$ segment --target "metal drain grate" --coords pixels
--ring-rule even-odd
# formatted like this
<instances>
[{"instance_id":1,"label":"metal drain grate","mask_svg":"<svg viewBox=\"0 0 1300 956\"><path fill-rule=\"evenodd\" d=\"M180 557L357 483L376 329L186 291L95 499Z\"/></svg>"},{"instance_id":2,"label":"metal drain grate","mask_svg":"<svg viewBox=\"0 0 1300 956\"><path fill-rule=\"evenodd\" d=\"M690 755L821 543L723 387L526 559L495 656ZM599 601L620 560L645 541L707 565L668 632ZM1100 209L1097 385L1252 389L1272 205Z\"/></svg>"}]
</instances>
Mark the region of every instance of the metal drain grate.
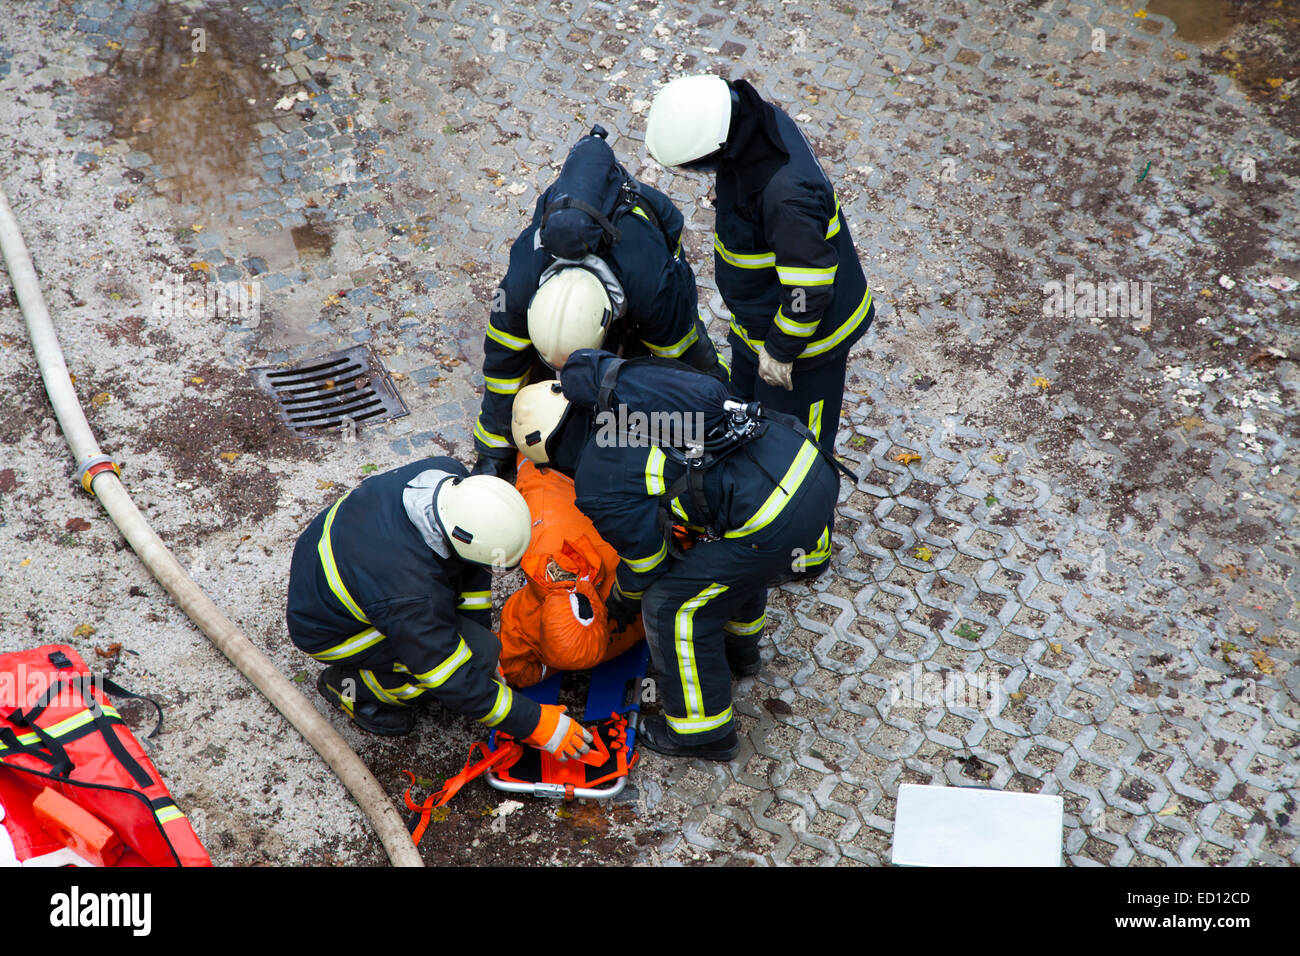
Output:
<instances>
[{"instance_id":1,"label":"metal drain grate","mask_svg":"<svg viewBox=\"0 0 1300 956\"><path fill-rule=\"evenodd\" d=\"M325 429L349 429L358 424L380 421L407 415L408 409L396 391L387 372L374 354L364 345L347 350L313 358L291 367L263 367L251 369L250 373L256 385L274 398L281 417L287 426L300 434Z\"/></svg>"}]
</instances>

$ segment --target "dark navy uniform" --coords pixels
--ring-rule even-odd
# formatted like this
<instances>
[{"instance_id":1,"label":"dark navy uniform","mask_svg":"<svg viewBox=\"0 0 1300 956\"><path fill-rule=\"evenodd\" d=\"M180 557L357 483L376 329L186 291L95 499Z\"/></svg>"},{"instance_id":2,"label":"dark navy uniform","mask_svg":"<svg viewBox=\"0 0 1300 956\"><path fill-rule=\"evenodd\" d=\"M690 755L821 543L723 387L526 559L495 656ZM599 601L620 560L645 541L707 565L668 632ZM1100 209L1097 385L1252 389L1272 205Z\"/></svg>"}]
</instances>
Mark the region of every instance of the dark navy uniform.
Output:
<instances>
[{"instance_id":1,"label":"dark navy uniform","mask_svg":"<svg viewBox=\"0 0 1300 956\"><path fill-rule=\"evenodd\" d=\"M664 710L670 729L687 744L702 744L725 737L732 729L730 674L725 652L729 641L756 641L763 630L768 585L784 576L830 560L830 527L838 490L838 476L811 440L775 422L758 436L704 470L703 492L710 514L705 515L692 495L686 492L669 502L673 520L696 535L695 544L678 557L666 538L659 497L672 488L687 467L680 457L653 446L634 447L603 438L598 428L584 444L574 467L577 504L621 557L615 586L626 597L639 600L652 655L662 680ZM616 399L634 407L667 409L682 390L669 374L645 365L633 372L630 366L618 378ZM574 353L560 376L565 395L579 408L595 409L602 380L614 356L586 350ZM718 389L717 403L727 396L725 386L706 379L707 386ZM687 368L675 374L703 378Z\"/></svg>"},{"instance_id":2,"label":"dark navy uniform","mask_svg":"<svg viewBox=\"0 0 1300 956\"><path fill-rule=\"evenodd\" d=\"M734 114L734 127L720 156L716 181L715 272L718 289L731 313L732 381L737 394L794 415L807 424L832 454L842 402L848 351L866 331L874 316L871 296L837 195L796 123L784 112L766 101L743 79L730 83L740 102ZM760 346L776 361L792 363L793 393L768 385L755 375Z\"/></svg>"},{"instance_id":3,"label":"dark navy uniform","mask_svg":"<svg viewBox=\"0 0 1300 956\"><path fill-rule=\"evenodd\" d=\"M639 205L618 220L621 238L603 258L622 287L628 304L623 319L614 324L604 348L640 346L659 357L680 358L705 371L717 366L717 354L698 320L698 299L694 273L681 254L682 215L666 195L640 184L637 191L648 210ZM511 246L508 271L495 295L484 345L485 396L472 434L479 457L514 459L515 450L510 438L511 409L516 392L527 383L553 377L538 357L528 333L527 310L544 270L557 260L542 247L538 235L547 198L545 193L538 203L532 223Z\"/></svg>"},{"instance_id":4,"label":"dark navy uniform","mask_svg":"<svg viewBox=\"0 0 1300 956\"><path fill-rule=\"evenodd\" d=\"M312 521L297 542L291 563L287 618L288 630L295 645L319 661L341 666L353 700L406 707L428 693L449 708L519 738L534 731L540 716L539 704L514 693L496 674L500 645L491 631L490 573L487 568L462 561L453 549L446 560L434 552L408 517L402 498L407 483L426 470L437 469L462 477L467 469L453 458L429 458L369 478Z\"/></svg>"}]
</instances>

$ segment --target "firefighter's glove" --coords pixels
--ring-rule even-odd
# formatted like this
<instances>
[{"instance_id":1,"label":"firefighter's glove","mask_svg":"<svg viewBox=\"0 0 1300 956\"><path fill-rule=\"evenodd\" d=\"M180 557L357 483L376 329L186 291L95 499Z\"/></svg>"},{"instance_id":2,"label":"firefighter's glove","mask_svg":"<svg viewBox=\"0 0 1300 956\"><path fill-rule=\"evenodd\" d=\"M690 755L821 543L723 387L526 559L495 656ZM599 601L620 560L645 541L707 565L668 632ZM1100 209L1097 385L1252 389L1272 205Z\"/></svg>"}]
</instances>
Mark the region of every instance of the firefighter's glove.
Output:
<instances>
[{"instance_id":1,"label":"firefighter's glove","mask_svg":"<svg viewBox=\"0 0 1300 956\"><path fill-rule=\"evenodd\" d=\"M768 353L765 347L761 347L758 356L758 373L761 379L770 386L783 388L788 391L793 391L792 374L792 362L780 362L772 358Z\"/></svg>"},{"instance_id":2,"label":"firefighter's glove","mask_svg":"<svg viewBox=\"0 0 1300 956\"><path fill-rule=\"evenodd\" d=\"M524 738L525 743L557 756L561 761L580 758L591 751L592 734L579 723L566 716L566 707L562 705L541 705L541 715L538 725L530 735Z\"/></svg>"},{"instance_id":3,"label":"firefighter's glove","mask_svg":"<svg viewBox=\"0 0 1300 956\"><path fill-rule=\"evenodd\" d=\"M508 482L512 482L515 474L515 459L513 455L500 457L480 455L470 473L472 475L486 475L499 478Z\"/></svg>"},{"instance_id":4,"label":"firefighter's glove","mask_svg":"<svg viewBox=\"0 0 1300 956\"><path fill-rule=\"evenodd\" d=\"M640 612L640 601L631 599L622 594L616 584L611 590L606 600L606 611L612 634L622 633L636 618Z\"/></svg>"}]
</instances>

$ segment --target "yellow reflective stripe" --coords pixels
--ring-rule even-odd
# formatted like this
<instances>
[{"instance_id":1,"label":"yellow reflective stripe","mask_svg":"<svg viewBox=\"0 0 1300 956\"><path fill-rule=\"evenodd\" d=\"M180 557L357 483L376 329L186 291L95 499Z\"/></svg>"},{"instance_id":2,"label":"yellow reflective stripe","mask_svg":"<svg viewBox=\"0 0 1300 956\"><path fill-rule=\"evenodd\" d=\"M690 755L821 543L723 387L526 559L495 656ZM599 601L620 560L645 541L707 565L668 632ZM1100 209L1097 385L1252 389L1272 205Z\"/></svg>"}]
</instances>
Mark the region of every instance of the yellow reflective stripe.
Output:
<instances>
[{"instance_id":1,"label":"yellow reflective stripe","mask_svg":"<svg viewBox=\"0 0 1300 956\"><path fill-rule=\"evenodd\" d=\"M456 610L486 610L491 608L491 591L467 591L461 593L459 602Z\"/></svg>"},{"instance_id":2,"label":"yellow reflective stripe","mask_svg":"<svg viewBox=\"0 0 1300 956\"><path fill-rule=\"evenodd\" d=\"M527 373L515 378L496 378L485 376L485 382L489 391L498 394L516 394L523 386L528 376Z\"/></svg>"},{"instance_id":3,"label":"yellow reflective stripe","mask_svg":"<svg viewBox=\"0 0 1300 956\"><path fill-rule=\"evenodd\" d=\"M614 578L614 589L625 597L630 597L634 601L640 601L642 595L646 592L640 591L624 591L623 585L619 584L619 579Z\"/></svg>"},{"instance_id":4,"label":"yellow reflective stripe","mask_svg":"<svg viewBox=\"0 0 1300 956\"><path fill-rule=\"evenodd\" d=\"M428 672L413 675L418 683L424 688L436 688L441 686L453 675L456 670L471 658L472 654L462 636L456 650L438 666ZM410 672L403 665L397 664L393 669Z\"/></svg>"},{"instance_id":5,"label":"yellow reflective stripe","mask_svg":"<svg viewBox=\"0 0 1300 956\"><path fill-rule=\"evenodd\" d=\"M757 619L751 622L738 622L734 621L728 622L724 625L723 630L731 634L741 636L750 636L758 633L764 628L766 617L766 611Z\"/></svg>"},{"instance_id":6,"label":"yellow reflective stripe","mask_svg":"<svg viewBox=\"0 0 1300 956\"><path fill-rule=\"evenodd\" d=\"M639 205L635 205L631 210L634 214L638 215L642 218L649 222L650 218Z\"/></svg>"},{"instance_id":7,"label":"yellow reflective stripe","mask_svg":"<svg viewBox=\"0 0 1300 956\"><path fill-rule=\"evenodd\" d=\"M384 635L372 627L361 632L332 647L309 654L315 659L321 661L333 661L359 654L386 639Z\"/></svg>"},{"instance_id":8,"label":"yellow reflective stripe","mask_svg":"<svg viewBox=\"0 0 1300 956\"><path fill-rule=\"evenodd\" d=\"M682 506L680 498L674 498L671 503L671 508L673 512L684 521L690 521Z\"/></svg>"},{"instance_id":9,"label":"yellow reflective stripe","mask_svg":"<svg viewBox=\"0 0 1300 956\"><path fill-rule=\"evenodd\" d=\"M355 618L365 624L371 624L367 618L348 592L340 576L332 551L331 534L332 525L339 508L350 492L339 499L327 514L322 535L318 545L318 552L330 588L336 597Z\"/></svg>"},{"instance_id":10,"label":"yellow reflective stripe","mask_svg":"<svg viewBox=\"0 0 1300 956\"><path fill-rule=\"evenodd\" d=\"M784 315L783 309L779 309L775 319L774 325L781 331L788 335L803 337L809 335L816 330L820 320L816 319L806 322L797 322Z\"/></svg>"},{"instance_id":11,"label":"yellow reflective stripe","mask_svg":"<svg viewBox=\"0 0 1300 956\"><path fill-rule=\"evenodd\" d=\"M645 469L645 480L647 496L661 496L667 490L664 475L666 460L665 454L659 447L651 447Z\"/></svg>"},{"instance_id":12,"label":"yellow reflective stripe","mask_svg":"<svg viewBox=\"0 0 1300 956\"><path fill-rule=\"evenodd\" d=\"M636 559L622 558L623 563L636 573L643 574L657 567L667 557L667 547L665 541L656 553L646 558Z\"/></svg>"},{"instance_id":13,"label":"yellow reflective stripe","mask_svg":"<svg viewBox=\"0 0 1300 956\"><path fill-rule=\"evenodd\" d=\"M642 340L648 349L657 357L678 358L688 350L698 339L698 333L696 328L693 324L687 334L675 344L664 347L658 346L646 340Z\"/></svg>"},{"instance_id":14,"label":"yellow reflective stripe","mask_svg":"<svg viewBox=\"0 0 1300 956\"><path fill-rule=\"evenodd\" d=\"M806 563L817 564L829 556L831 552L829 528L825 528L822 533L813 552L807 556Z\"/></svg>"},{"instance_id":15,"label":"yellow reflective stripe","mask_svg":"<svg viewBox=\"0 0 1300 956\"><path fill-rule=\"evenodd\" d=\"M805 440L796 456L778 485L771 493L757 512L739 528L726 532L725 537L730 538L741 537L761 530L777 517L800 486L818 455L818 447Z\"/></svg>"},{"instance_id":16,"label":"yellow reflective stripe","mask_svg":"<svg viewBox=\"0 0 1300 956\"><path fill-rule=\"evenodd\" d=\"M816 438L820 439L821 435L822 414L825 402L822 399L810 405L809 418L809 429Z\"/></svg>"},{"instance_id":17,"label":"yellow reflective stripe","mask_svg":"<svg viewBox=\"0 0 1300 956\"><path fill-rule=\"evenodd\" d=\"M164 824L171 822L178 819L185 819L185 814L178 807L173 804L159 808L154 811L155 816L159 823Z\"/></svg>"},{"instance_id":18,"label":"yellow reflective stripe","mask_svg":"<svg viewBox=\"0 0 1300 956\"><path fill-rule=\"evenodd\" d=\"M489 322L487 328L487 337L493 341L512 351L522 351L531 347L533 343L527 338L519 337L498 329Z\"/></svg>"},{"instance_id":19,"label":"yellow reflective stripe","mask_svg":"<svg viewBox=\"0 0 1300 956\"><path fill-rule=\"evenodd\" d=\"M90 710L86 709L42 730L45 735L56 738L70 733L90 723L95 719ZM21 745L39 743L41 739L36 733L30 732L21 734L16 734L16 738ZM119 712L110 705L100 705L103 713L108 716L121 719ZM0 745L0 754L8 749Z\"/></svg>"},{"instance_id":20,"label":"yellow reflective stripe","mask_svg":"<svg viewBox=\"0 0 1300 956\"><path fill-rule=\"evenodd\" d=\"M792 267L777 265L776 269L781 283L788 286L820 286L833 284L837 266L815 268L811 267Z\"/></svg>"},{"instance_id":21,"label":"yellow reflective stripe","mask_svg":"<svg viewBox=\"0 0 1300 956\"><path fill-rule=\"evenodd\" d=\"M728 706L722 713L712 716L703 716L695 718L677 718L667 715L667 721L671 729L680 734L702 733L726 725L733 717L732 707Z\"/></svg>"},{"instance_id":22,"label":"yellow reflective stripe","mask_svg":"<svg viewBox=\"0 0 1300 956\"><path fill-rule=\"evenodd\" d=\"M509 448L513 447L512 443L502 436L487 431L482 422L481 414L478 420L477 418L473 431L473 436L488 447L499 448Z\"/></svg>"},{"instance_id":23,"label":"yellow reflective stripe","mask_svg":"<svg viewBox=\"0 0 1300 956\"><path fill-rule=\"evenodd\" d=\"M488 714L478 720L486 726L493 727L500 723L510 712L512 706L513 696L510 688L498 680L494 680L498 687L498 692L494 705Z\"/></svg>"},{"instance_id":24,"label":"yellow reflective stripe","mask_svg":"<svg viewBox=\"0 0 1300 956\"><path fill-rule=\"evenodd\" d=\"M380 685L373 672L362 668L359 672L363 682L372 693L382 701L391 704L401 704L400 700Z\"/></svg>"},{"instance_id":25,"label":"yellow reflective stripe","mask_svg":"<svg viewBox=\"0 0 1300 956\"><path fill-rule=\"evenodd\" d=\"M717 717L709 718L704 714L702 694L694 652L693 631L693 618L696 611L710 600L726 591L729 587L715 582L681 605L675 616L675 638L679 677L682 685L686 717L680 721L685 725L700 721L716 721ZM674 729L684 733L698 732L716 727L718 723L682 730L670 716L670 724ZM729 706L724 713L728 718L731 710Z\"/></svg>"},{"instance_id":26,"label":"yellow reflective stripe","mask_svg":"<svg viewBox=\"0 0 1300 956\"><path fill-rule=\"evenodd\" d=\"M746 269L761 269L775 266L775 253L771 252L747 253L738 253L727 250L715 231L714 238L714 249L724 262L736 267Z\"/></svg>"},{"instance_id":27,"label":"yellow reflective stripe","mask_svg":"<svg viewBox=\"0 0 1300 956\"><path fill-rule=\"evenodd\" d=\"M803 358L824 354L839 345L857 329L869 311L872 301L872 294L869 288L863 299L853 314L830 335L822 339L810 343L800 352L798 357ZM762 347L765 342L750 337L732 313L730 324L730 328L747 347L756 354Z\"/></svg>"},{"instance_id":28,"label":"yellow reflective stripe","mask_svg":"<svg viewBox=\"0 0 1300 956\"><path fill-rule=\"evenodd\" d=\"M840 211L840 207L837 201L836 210L830 221L826 234L826 238L830 239L837 235L841 228Z\"/></svg>"}]
</instances>

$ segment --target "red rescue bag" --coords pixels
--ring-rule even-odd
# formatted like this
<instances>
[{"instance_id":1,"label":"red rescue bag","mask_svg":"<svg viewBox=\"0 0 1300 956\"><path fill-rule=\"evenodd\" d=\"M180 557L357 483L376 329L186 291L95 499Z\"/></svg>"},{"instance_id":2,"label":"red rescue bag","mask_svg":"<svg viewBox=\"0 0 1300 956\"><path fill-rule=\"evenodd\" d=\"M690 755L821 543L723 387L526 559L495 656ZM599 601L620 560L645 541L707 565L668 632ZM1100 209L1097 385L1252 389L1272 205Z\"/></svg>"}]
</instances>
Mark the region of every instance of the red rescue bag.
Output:
<instances>
[{"instance_id":1,"label":"red rescue bag","mask_svg":"<svg viewBox=\"0 0 1300 956\"><path fill-rule=\"evenodd\" d=\"M148 757L76 650L66 645L49 645L35 649L0 655L0 803L5 809L3 825L19 861L43 856L71 843L85 849L87 834L67 831L93 828L93 823L74 813L49 807L62 804L46 793L40 813L34 805L48 787L112 830L121 843L101 858L115 866L211 866L210 858ZM94 843L103 846L102 831Z\"/></svg>"}]
</instances>

